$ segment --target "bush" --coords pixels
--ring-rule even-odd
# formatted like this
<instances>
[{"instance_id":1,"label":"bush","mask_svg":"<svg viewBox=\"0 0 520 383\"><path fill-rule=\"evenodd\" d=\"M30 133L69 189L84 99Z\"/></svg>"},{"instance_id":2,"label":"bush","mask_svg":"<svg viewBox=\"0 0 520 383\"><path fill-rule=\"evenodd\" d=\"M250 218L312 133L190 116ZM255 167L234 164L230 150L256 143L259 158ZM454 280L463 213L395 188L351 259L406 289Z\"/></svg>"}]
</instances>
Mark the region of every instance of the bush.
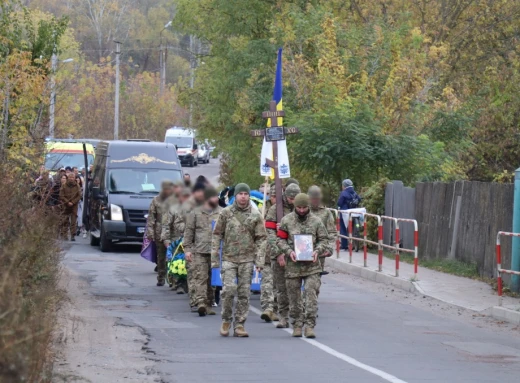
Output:
<instances>
[{"instance_id":1,"label":"bush","mask_svg":"<svg viewBox=\"0 0 520 383\"><path fill-rule=\"evenodd\" d=\"M368 214L369 213L380 215L384 215L385 211L385 191L386 185L390 180L386 178L384 178L374 183L369 187L362 190L361 194L363 198L363 205L366 209ZM378 229L377 225L377 221L373 219L367 219L367 226L368 236L371 240L377 239L377 233Z\"/></svg>"},{"instance_id":2,"label":"bush","mask_svg":"<svg viewBox=\"0 0 520 383\"><path fill-rule=\"evenodd\" d=\"M51 362L49 346L56 317L56 311L61 296L57 286L59 274L61 254L57 243L58 216L47 207L32 203L28 195L32 182L26 182L16 174L7 170L5 164L0 167L0 200L3 202L0 207L0 382L43 382L50 381Z\"/></svg>"}]
</instances>

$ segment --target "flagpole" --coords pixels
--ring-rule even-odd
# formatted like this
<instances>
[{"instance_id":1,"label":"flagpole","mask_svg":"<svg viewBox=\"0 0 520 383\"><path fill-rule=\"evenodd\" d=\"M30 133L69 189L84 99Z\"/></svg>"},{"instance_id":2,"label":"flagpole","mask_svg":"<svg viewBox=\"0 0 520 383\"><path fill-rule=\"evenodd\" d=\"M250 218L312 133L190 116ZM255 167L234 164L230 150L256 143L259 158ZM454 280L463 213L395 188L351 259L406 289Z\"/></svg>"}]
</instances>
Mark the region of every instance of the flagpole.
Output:
<instances>
[{"instance_id":1,"label":"flagpole","mask_svg":"<svg viewBox=\"0 0 520 383\"><path fill-rule=\"evenodd\" d=\"M268 176L265 177L264 188L263 204L262 207L262 216L265 217L265 208L266 204L267 190L269 184L268 183Z\"/></svg>"}]
</instances>

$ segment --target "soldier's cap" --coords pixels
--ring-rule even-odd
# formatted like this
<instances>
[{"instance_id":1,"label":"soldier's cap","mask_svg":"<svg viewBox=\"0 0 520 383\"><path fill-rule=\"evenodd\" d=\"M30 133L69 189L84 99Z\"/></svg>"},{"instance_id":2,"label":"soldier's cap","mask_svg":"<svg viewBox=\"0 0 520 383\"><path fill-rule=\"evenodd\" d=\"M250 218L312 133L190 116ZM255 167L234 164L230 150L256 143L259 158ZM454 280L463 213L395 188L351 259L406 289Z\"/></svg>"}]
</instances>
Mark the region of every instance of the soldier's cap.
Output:
<instances>
[{"instance_id":1,"label":"soldier's cap","mask_svg":"<svg viewBox=\"0 0 520 383\"><path fill-rule=\"evenodd\" d=\"M219 195L217 191L214 187L210 186L207 186L204 191L204 197L206 201L214 197L218 197Z\"/></svg>"},{"instance_id":2,"label":"soldier's cap","mask_svg":"<svg viewBox=\"0 0 520 383\"><path fill-rule=\"evenodd\" d=\"M309 198L318 199L318 198L322 198L322 194L321 190L317 185L313 185L308 189L308 193Z\"/></svg>"},{"instance_id":3,"label":"soldier's cap","mask_svg":"<svg viewBox=\"0 0 520 383\"><path fill-rule=\"evenodd\" d=\"M196 183L193 188L193 193L197 192L198 191L205 190L206 186L202 183Z\"/></svg>"},{"instance_id":4,"label":"soldier's cap","mask_svg":"<svg viewBox=\"0 0 520 383\"><path fill-rule=\"evenodd\" d=\"M299 186L299 181L293 178L288 178L285 184L286 188L287 187L292 184L295 184Z\"/></svg>"},{"instance_id":5,"label":"soldier's cap","mask_svg":"<svg viewBox=\"0 0 520 383\"><path fill-rule=\"evenodd\" d=\"M191 191L189 187L184 187L181 192L181 195L184 196L191 196Z\"/></svg>"},{"instance_id":6,"label":"soldier's cap","mask_svg":"<svg viewBox=\"0 0 520 383\"><path fill-rule=\"evenodd\" d=\"M285 193L286 197L291 198L295 198L301 191L300 186L299 188L298 184L293 183L286 187Z\"/></svg>"},{"instance_id":7,"label":"soldier's cap","mask_svg":"<svg viewBox=\"0 0 520 383\"><path fill-rule=\"evenodd\" d=\"M163 180L161 183L161 189L164 189L169 188L174 186L174 183L170 180Z\"/></svg>"},{"instance_id":8,"label":"soldier's cap","mask_svg":"<svg viewBox=\"0 0 520 383\"><path fill-rule=\"evenodd\" d=\"M296 195L294 202L294 206L297 207L308 207L310 204L309 197L307 194L303 193L300 193Z\"/></svg>"},{"instance_id":9,"label":"soldier's cap","mask_svg":"<svg viewBox=\"0 0 520 383\"><path fill-rule=\"evenodd\" d=\"M247 192L245 193L250 194L250 188L247 184L243 183L240 183L236 185L234 189L234 194L235 196L242 192Z\"/></svg>"}]
</instances>

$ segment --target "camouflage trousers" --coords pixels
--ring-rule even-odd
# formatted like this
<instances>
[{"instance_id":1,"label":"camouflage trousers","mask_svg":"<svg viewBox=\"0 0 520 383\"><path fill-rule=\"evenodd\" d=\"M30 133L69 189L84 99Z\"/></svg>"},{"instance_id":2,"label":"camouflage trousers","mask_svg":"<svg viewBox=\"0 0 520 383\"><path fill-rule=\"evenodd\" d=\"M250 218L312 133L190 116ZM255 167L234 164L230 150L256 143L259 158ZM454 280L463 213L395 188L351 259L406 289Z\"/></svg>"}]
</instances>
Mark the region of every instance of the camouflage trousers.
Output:
<instances>
[{"instance_id":1,"label":"camouflage trousers","mask_svg":"<svg viewBox=\"0 0 520 383\"><path fill-rule=\"evenodd\" d=\"M191 273L192 289L190 289L190 301L192 295L195 306L199 307L202 306L211 307L214 294L211 284L211 258L210 254L206 254L194 253L190 267Z\"/></svg>"},{"instance_id":2,"label":"camouflage trousers","mask_svg":"<svg viewBox=\"0 0 520 383\"><path fill-rule=\"evenodd\" d=\"M221 272L223 285L221 294L222 314L222 320L229 323L233 322L233 305L235 296L237 296L237 302L235 307L234 324L234 328L245 323L249 310L250 291L253 271L253 262L239 263L226 261L222 261Z\"/></svg>"},{"instance_id":3,"label":"camouflage trousers","mask_svg":"<svg viewBox=\"0 0 520 383\"><path fill-rule=\"evenodd\" d=\"M192 277L193 271L193 264L192 266L193 261L191 262L186 262L186 266L187 272L186 281L189 299L189 303L190 307L196 307L196 303L194 298L193 289L194 289Z\"/></svg>"},{"instance_id":4,"label":"camouflage trousers","mask_svg":"<svg viewBox=\"0 0 520 383\"><path fill-rule=\"evenodd\" d=\"M261 294L260 298L262 311L269 310L277 314L278 306L275 297L276 291L274 288L273 274L273 270L271 264L266 264L262 271L261 290Z\"/></svg>"},{"instance_id":5,"label":"camouflage trousers","mask_svg":"<svg viewBox=\"0 0 520 383\"><path fill-rule=\"evenodd\" d=\"M277 312L280 319L289 319L289 300L287 295L287 291L285 273L285 268L280 266L276 260L273 260L271 264L273 275L273 282L274 290L276 293L276 299L278 307Z\"/></svg>"},{"instance_id":6,"label":"camouflage trousers","mask_svg":"<svg viewBox=\"0 0 520 383\"><path fill-rule=\"evenodd\" d=\"M166 275L166 249L163 243L159 241L154 241L155 243L157 254L157 278L158 282L165 281Z\"/></svg>"},{"instance_id":7,"label":"camouflage trousers","mask_svg":"<svg viewBox=\"0 0 520 383\"><path fill-rule=\"evenodd\" d=\"M287 278L286 281L287 290L290 304L290 314L292 321L293 328L302 328L304 325L311 328L315 328L318 308L317 296L321 283L320 274L311 274L313 275L295 278ZM305 294L302 294L302 281L305 290ZM305 302L303 302L302 297L304 297Z\"/></svg>"}]
</instances>

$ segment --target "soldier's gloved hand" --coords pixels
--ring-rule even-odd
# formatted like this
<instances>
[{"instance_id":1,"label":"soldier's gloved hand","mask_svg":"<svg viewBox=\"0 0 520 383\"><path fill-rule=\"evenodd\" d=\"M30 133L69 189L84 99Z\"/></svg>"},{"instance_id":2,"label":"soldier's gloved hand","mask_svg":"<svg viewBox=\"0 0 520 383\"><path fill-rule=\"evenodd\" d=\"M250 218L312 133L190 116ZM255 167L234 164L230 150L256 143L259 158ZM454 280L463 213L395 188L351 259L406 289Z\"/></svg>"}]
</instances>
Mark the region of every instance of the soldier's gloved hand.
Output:
<instances>
[{"instance_id":1,"label":"soldier's gloved hand","mask_svg":"<svg viewBox=\"0 0 520 383\"><path fill-rule=\"evenodd\" d=\"M264 269L262 267L256 266L256 271L258 272L260 272Z\"/></svg>"},{"instance_id":2,"label":"soldier's gloved hand","mask_svg":"<svg viewBox=\"0 0 520 383\"><path fill-rule=\"evenodd\" d=\"M318 259L318 253L319 252L315 251L313 253L313 262L316 262Z\"/></svg>"},{"instance_id":3,"label":"soldier's gloved hand","mask_svg":"<svg viewBox=\"0 0 520 383\"><path fill-rule=\"evenodd\" d=\"M279 264L281 267L285 267L286 265L285 256L284 254L280 254L277 258L278 265Z\"/></svg>"},{"instance_id":4,"label":"soldier's gloved hand","mask_svg":"<svg viewBox=\"0 0 520 383\"><path fill-rule=\"evenodd\" d=\"M188 262L192 262L192 253L190 252L186 252L185 255L185 260Z\"/></svg>"},{"instance_id":5,"label":"soldier's gloved hand","mask_svg":"<svg viewBox=\"0 0 520 383\"><path fill-rule=\"evenodd\" d=\"M211 266L212 269L216 269L220 267L219 263L212 263Z\"/></svg>"},{"instance_id":6,"label":"soldier's gloved hand","mask_svg":"<svg viewBox=\"0 0 520 383\"><path fill-rule=\"evenodd\" d=\"M294 262L298 261L297 260L296 257L296 253L293 251L291 251L290 256L291 260Z\"/></svg>"}]
</instances>

